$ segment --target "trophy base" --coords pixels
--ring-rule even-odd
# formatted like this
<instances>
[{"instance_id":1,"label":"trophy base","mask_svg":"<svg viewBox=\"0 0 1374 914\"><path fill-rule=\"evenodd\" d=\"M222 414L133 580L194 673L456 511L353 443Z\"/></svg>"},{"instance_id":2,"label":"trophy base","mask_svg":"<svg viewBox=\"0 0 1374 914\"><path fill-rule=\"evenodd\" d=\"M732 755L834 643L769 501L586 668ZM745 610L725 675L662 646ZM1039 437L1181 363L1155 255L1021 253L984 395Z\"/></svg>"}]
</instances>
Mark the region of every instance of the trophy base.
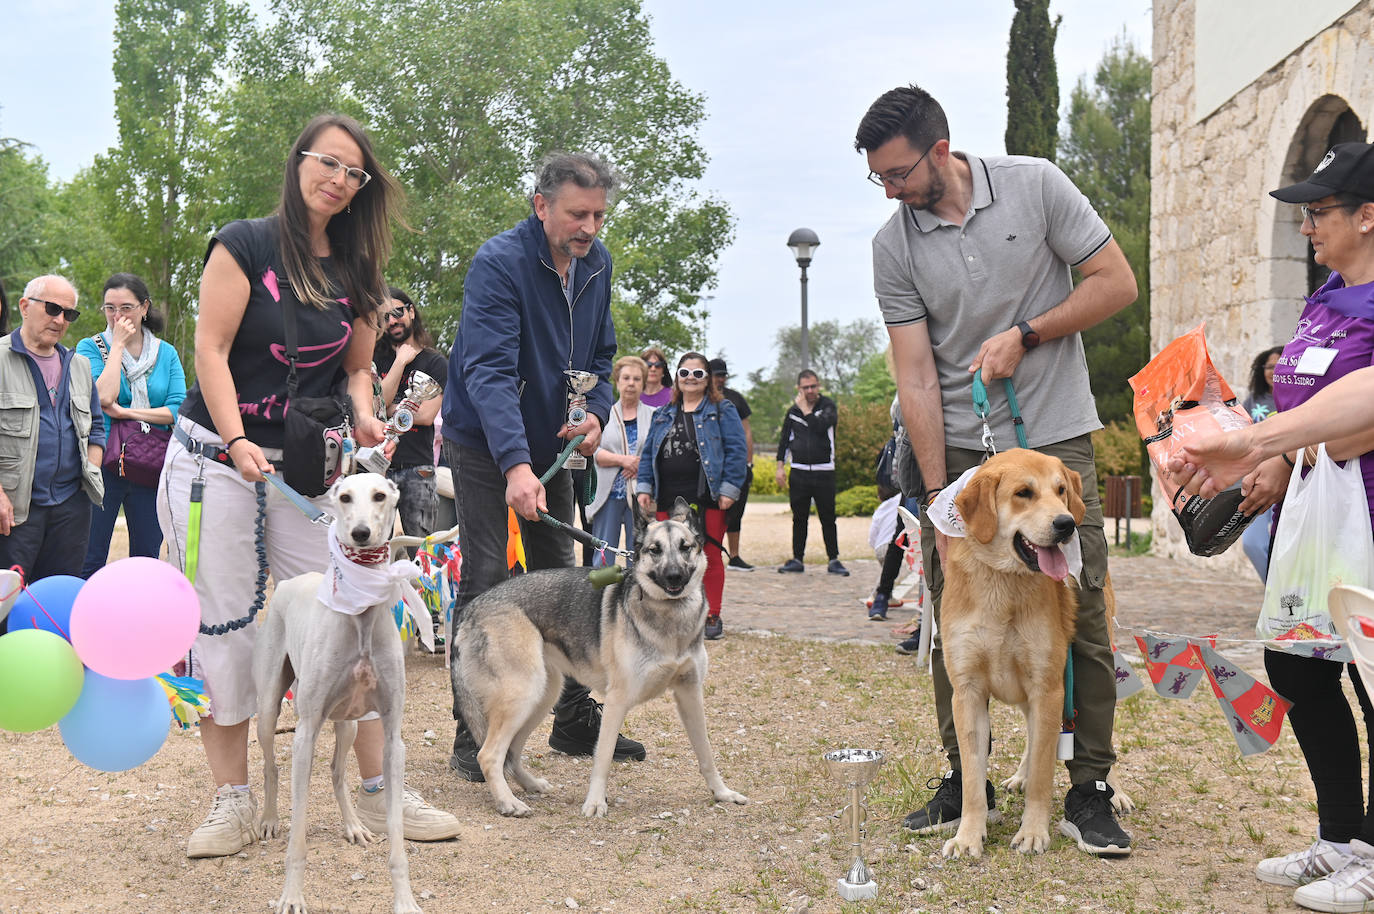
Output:
<instances>
[{"instance_id":1,"label":"trophy base","mask_svg":"<svg viewBox=\"0 0 1374 914\"><path fill-rule=\"evenodd\" d=\"M382 447L366 447L357 451L355 457L356 463L368 472L384 475L389 471L390 462Z\"/></svg>"},{"instance_id":2,"label":"trophy base","mask_svg":"<svg viewBox=\"0 0 1374 914\"><path fill-rule=\"evenodd\" d=\"M575 453L570 455L564 464L564 468L570 470L583 470L587 468L587 458L580 454Z\"/></svg>"},{"instance_id":3,"label":"trophy base","mask_svg":"<svg viewBox=\"0 0 1374 914\"><path fill-rule=\"evenodd\" d=\"M843 900L851 902L876 898L878 894L877 883L871 879L865 883L852 883L843 878L836 880L837 891Z\"/></svg>"}]
</instances>

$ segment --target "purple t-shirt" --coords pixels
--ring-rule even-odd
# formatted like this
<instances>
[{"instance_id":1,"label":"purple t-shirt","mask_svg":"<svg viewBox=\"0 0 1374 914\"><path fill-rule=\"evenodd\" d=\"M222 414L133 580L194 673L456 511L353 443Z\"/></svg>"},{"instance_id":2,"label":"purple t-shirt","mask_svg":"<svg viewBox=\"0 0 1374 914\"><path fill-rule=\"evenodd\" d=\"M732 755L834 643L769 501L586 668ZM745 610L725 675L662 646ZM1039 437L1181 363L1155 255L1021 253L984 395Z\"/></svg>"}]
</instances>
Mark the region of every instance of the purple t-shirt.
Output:
<instances>
[{"instance_id":1,"label":"purple t-shirt","mask_svg":"<svg viewBox=\"0 0 1374 914\"><path fill-rule=\"evenodd\" d=\"M1333 272L1326 283L1310 297L1297 323L1292 340L1285 345L1274 372L1273 392L1275 406L1280 413L1300 405L1320 390L1347 374L1374 364L1374 282L1347 287L1338 273ZM1310 348L1335 349L1335 356L1323 374L1298 373L1296 369L1303 354ZM1361 456L1361 469L1372 516L1374 520L1374 451Z\"/></svg>"},{"instance_id":2,"label":"purple t-shirt","mask_svg":"<svg viewBox=\"0 0 1374 914\"><path fill-rule=\"evenodd\" d=\"M641 402L647 405L655 407L660 407L670 403L672 396L672 387L669 385L662 388L656 394L642 394L640 398Z\"/></svg>"},{"instance_id":3,"label":"purple t-shirt","mask_svg":"<svg viewBox=\"0 0 1374 914\"><path fill-rule=\"evenodd\" d=\"M56 389L61 380L62 368L61 354L55 350L47 356L40 356L30 350L29 354L38 366L49 395L51 403L56 403Z\"/></svg>"}]
</instances>

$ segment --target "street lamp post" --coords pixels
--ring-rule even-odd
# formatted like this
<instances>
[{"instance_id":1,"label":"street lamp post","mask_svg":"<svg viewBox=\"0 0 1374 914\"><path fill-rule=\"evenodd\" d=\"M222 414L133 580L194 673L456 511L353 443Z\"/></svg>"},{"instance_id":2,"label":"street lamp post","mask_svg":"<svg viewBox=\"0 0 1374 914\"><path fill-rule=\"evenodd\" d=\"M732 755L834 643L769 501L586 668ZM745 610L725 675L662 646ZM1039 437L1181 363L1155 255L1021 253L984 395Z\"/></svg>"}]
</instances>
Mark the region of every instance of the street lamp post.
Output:
<instances>
[{"instance_id":1,"label":"street lamp post","mask_svg":"<svg viewBox=\"0 0 1374 914\"><path fill-rule=\"evenodd\" d=\"M811 264L813 250L821 244L815 232L808 228L799 228L791 233L787 242L794 254L800 270L801 314L801 369L810 369L807 303L807 267Z\"/></svg>"}]
</instances>

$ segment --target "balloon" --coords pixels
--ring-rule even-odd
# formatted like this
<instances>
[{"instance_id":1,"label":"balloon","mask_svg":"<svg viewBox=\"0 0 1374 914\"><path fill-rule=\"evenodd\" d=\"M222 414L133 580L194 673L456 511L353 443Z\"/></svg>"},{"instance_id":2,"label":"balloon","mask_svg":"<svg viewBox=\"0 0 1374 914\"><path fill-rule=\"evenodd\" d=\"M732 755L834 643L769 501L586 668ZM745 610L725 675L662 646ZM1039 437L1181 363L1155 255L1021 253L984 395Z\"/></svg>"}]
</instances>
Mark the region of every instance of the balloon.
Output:
<instances>
[{"instance_id":1,"label":"balloon","mask_svg":"<svg viewBox=\"0 0 1374 914\"><path fill-rule=\"evenodd\" d=\"M70 620L73 604L78 593L87 582L81 578L68 575L58 575L41 579L27 586L27 590L18 596L11 610L9 625L11 631L23 628L42 629L59 635L68 640L70 635Z\"/></svg>"},{"instance_id":2,"label":"balloon","mask_svg":"<svg viewBox=\"0 0 1374 914\"><path fill-rule=\"evenodd\" d=\"M85 671L72 646L58 634L38 629L23 629L0 636L0 729L18 732L31 732L47 728L67 714L76 703L82 690Z\"/></svg>"},{"instance_id":3,"label":"balloon","mask_svg":"<svg viewBox=\"0 0 1374 914\"><path fill-rule=\"evenodd\" d=\"M62 740L76 759L91 768L109 772L123 771L139 766L154 756L166 740L170 721L170 709L166 694L155 678L135 680L113 679L88 670L80 697L75 706L59 723Z\"/></svg>"},{"instance_id":4,"label":"balloon","mask_svg":"<svg viewBox=\"0 0 1374 914\"><path fill-rule=\"evenodd\" d=\"M111 563L94 573L76 597L71 616L72 645L83 662L92 670L108 677L130 680L147 678L170 669L187 651L197 635L201 616L199 603L191 584L173 566L149 557L131 557Z\"/></svg>"}]
</instances>

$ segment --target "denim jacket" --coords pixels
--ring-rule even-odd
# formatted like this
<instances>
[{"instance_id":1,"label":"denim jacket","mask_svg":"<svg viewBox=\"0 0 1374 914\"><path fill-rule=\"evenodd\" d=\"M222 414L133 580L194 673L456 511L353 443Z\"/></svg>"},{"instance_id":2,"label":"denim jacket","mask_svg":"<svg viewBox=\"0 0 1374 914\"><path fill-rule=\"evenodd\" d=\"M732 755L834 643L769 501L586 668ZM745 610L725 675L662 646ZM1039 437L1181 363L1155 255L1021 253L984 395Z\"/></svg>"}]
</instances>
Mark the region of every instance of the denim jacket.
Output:
<instances>
[{"instance_id":1,"label":"denim jacket","mask_svg":"<svg viewBox=\"0 0 1374 914\"><path fill-rule=\"evenodd\" d=\"M721 496L738 499L746 478L747 468L746 441L742 423L735 407L727 399L715 404L704 399L697 409L689 414L694 422L696 438L703 470L711 497L718 500ZM636 494L647 493L657 502L659 488L656 473L659 451L680 410L679 405L669 403L655 410L641 455L650 459L641 459L635 488Z\"/></svg>"}]
</instances>

